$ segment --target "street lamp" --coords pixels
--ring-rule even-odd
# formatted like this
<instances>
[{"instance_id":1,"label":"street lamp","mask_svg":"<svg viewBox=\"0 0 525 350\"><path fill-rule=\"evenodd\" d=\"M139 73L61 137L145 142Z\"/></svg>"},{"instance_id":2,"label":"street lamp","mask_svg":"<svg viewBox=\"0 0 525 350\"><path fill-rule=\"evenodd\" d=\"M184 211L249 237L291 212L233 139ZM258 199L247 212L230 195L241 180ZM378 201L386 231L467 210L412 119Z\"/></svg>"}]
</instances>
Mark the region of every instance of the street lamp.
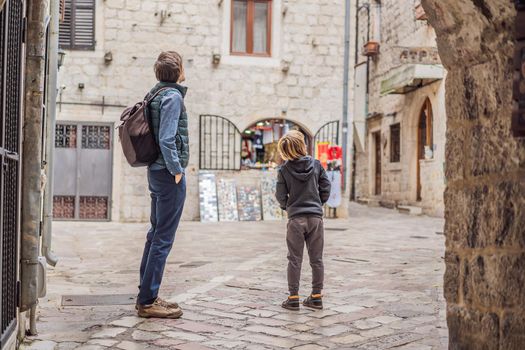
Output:
<instances>
[{"instance_id":1,"label":"street lamp","mask_svg":"<svg viewBox=\"0 0 525 350\"><path fill-rule=\"evenodd\" d=\"M66 55L66 52L64 50L60 49L58 51L58 57L57 61L58 65L58 70L64 64L64 60Z\"/></svg>"}]
</instances>

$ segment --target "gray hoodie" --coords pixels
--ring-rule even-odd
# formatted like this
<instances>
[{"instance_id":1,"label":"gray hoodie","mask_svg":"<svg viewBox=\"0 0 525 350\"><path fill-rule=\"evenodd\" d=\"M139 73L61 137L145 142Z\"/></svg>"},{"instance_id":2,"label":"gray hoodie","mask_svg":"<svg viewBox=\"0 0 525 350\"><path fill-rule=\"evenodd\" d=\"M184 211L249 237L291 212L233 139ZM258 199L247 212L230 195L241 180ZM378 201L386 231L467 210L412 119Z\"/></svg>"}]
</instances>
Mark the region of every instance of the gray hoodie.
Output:
<instances>
[{"instance_id":1,"label":"gray hoodie","mask_svg":"<svg viewBox=\"0 0 525 350\"><path fill-rule=\"evenodd\" d=\"M282 209L287 211L289 218L301 216L323 216L323 211L322 206L328 199L330 195L331 184L321 163L308 155L299 159L285 162L278 170L278 178L276 192L276 197Z\"/></svg>"}]
</instances>

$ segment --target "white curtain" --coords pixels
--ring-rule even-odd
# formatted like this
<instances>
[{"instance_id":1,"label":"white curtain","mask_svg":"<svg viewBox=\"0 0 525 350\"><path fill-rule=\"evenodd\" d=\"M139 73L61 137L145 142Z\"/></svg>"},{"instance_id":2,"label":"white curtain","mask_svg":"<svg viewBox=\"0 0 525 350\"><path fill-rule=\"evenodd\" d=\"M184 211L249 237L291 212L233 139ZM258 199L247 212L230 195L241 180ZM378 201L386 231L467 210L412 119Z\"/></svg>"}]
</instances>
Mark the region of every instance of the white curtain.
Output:
<instances>
[{"instance_id":1,"label":"white curtain","mask_svg":"<svg viewBox=\"0 0 525 350\"><path fill-rule=\"evenodd\" d=\"M232 51L235 52L246 52L246 47L247 39L246 41L247 13L247 1L233 1L233 17L234 15L233 22Z\"/></svg>"},{"instance_id":2,"label":"white curtain","mask_svg":"<svg viewBox=\"0 0 525 350\"><path fill-rule=\"evenodd\" d=\"M253 49L254 53L267 53L267 37L268 5L266 2L257 2L253 5L255 5L254 18L254 26L253 33L254 37L253 44Z\"/></svg>"}]
</instances>

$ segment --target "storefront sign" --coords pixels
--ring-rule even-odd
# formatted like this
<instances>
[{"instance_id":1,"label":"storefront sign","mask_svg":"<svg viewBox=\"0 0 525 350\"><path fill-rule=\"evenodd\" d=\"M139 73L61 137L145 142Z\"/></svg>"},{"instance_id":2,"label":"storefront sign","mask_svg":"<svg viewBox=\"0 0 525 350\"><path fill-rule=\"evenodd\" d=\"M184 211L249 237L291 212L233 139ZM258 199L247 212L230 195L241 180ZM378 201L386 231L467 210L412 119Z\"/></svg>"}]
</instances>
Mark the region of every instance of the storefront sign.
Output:
<instances>
[{"instance_id":1,"label":"storefront sign","mask_svg":"<svg viewBox=\"0 0 525 350\"><path fill-rule=\"evenodd\" d=\"M439 56L438 49L433 47L398 47L394 50L398 51L397 55L400 64L442 64Z\"/></svg>"}]
</instances>

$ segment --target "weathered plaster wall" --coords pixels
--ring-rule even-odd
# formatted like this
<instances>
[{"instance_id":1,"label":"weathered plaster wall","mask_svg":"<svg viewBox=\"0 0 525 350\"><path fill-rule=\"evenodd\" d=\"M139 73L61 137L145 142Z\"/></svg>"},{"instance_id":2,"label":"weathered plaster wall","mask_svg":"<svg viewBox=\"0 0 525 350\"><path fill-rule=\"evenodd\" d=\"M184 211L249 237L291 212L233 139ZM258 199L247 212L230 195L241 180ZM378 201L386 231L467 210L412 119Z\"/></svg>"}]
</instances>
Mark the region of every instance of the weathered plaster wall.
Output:
<instances>
[{"instance_id":1,"label":"weathered plaster wall","mask_svg":"<svg viewBox=\"0 0 525 350\"><path fill-rule=\"evenodd\" d=\"M356 197L375 198L389 204L415 204L422 207L427 214L442 216L444 211L443 197L444 187L444 156L446 123L445 94L445 83L440 81L404 95L381 95L380 90L381 81L385 80L391 70L401 65L399 56L403 47L436 47L435 34L433 28L424 21L417 21L414 12L414 2L388 0L382 1L380 11L375 2L371 1L371 28L370 39L380 41L380 54L370 61L369 115L377 113L384 116L380 121L367 126L364 151L357 153L356 180ZM433 111L433 143L435 147L433 159L420 161L421 167L422 201L416 203L417 191L417 131L420 112L426 98L431 100ZM377 131L381 132L382 146L381 150L382 160L382 187L381 196L374 196L375 180L374 167L375 151L371 142L371 133ZM390 125L397 123L401 124L401 160L398 164L390 162ZM359 50L365 41L366 11L362 10L359 17L360 25ZM359 61L364 62L366 57L360 56Z\"/></svg>"},{"instance_id":2,"label":"weathered plaster wall","mask_svg":"<svg viewBox=\"0 0 525 350\"><path fill-rule=\"evenodd\" d=\"M273 1L272 58L250 58L229 56L230 1L188 0L169 1L165 0L98 0L96 14L96 51L68 51L65 64L60 73L60 83L64 88L61 99L65 102L100 102L103 95L107 104L128 105L143 97L155 82L152 66L159 52L163 50L177 50L184 56L189 90L186 101L190 119L191 160L188 169L188 191L184 219L198 218L198 188L197 183L199 114L214 114L223 116L234 122L242 130L259 119L279 117L285 109L287 118L302 124L313 134L326 122L341 119L344 27L344 0L295 0L286 2L286 10L281 0ZM120 154L120 145L115 140L114 164L113 219L127 221L146 221L149 217L149 202L144 168L131 169ZM117 122L121 108L106 108L104 115L100 108L63 105L60 120L100 120ZM221 54L221 62L217 65L212 64L213 53ZM170 14L161 26L159 16L162 10ZM108 65L104 61L104 55L111 51L113 59ZM281 69L285 61L290 62L290 69L286 74ZM83 82L86 87L81 91L76 87Z\"/></svg>"},{"instance_id":3,"label":"weathered plaster wall","mask_svg":"<svg viewBox=\"0 0 525 350\"><path fill-rule=\"evenodd\" d=\"M523 273L525 266L525 140L516 139L511 135L513 31L515 12L511 1L487 0L482 1L422 0L437 33L438 45L443 62L449 71L447 82L447 122L446 169L447 187L445 195L447 251L446 255L445 294L448 304L447 310L450 333L450 349L523 349L525 342L525 282Z\"/></svg>"}]
</instances>

